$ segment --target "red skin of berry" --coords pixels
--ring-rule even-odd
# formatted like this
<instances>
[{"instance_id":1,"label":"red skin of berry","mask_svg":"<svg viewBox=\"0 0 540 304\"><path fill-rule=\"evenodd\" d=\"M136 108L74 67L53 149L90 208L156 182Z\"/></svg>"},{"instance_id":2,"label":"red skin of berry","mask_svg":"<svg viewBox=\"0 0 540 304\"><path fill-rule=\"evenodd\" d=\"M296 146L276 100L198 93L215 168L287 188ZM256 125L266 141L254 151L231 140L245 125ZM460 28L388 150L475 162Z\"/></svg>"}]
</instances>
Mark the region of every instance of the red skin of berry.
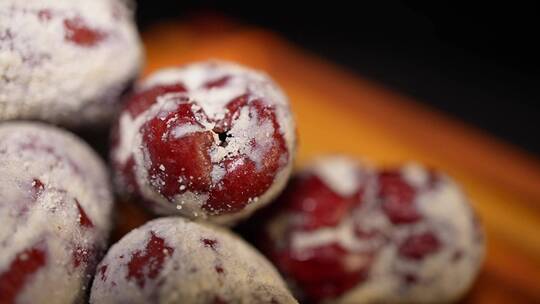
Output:
<instances>
[{"instance_id":1,"label":"red skin of berry","mask_svg":"<svg viewBox=\"0 0 540 304\"><path fill-rule=\"evenodd\" d=\"M25 250L17 255L6 272L0 273L0 303L14 303L17 296L24 288L27 281L30 280L33 274L46 265L47 259L46 252L36 247L33 247Z\"/></svg>"},{"instance_id":2,"label":"red skin of berry","mask_svg":"<svg viewBox=\"0 0 540 304\"><path fill-rule=\"evenodd\" d=\"M145 286L147 279L155 279L161 271L165 260L173 254L174 248L170 247L165 243L164 239L158 236L153 232L151 232L151 236L144 250L134 252L128 264L128 272L127 279L129 280L134 279L138 285L142 288ZM102 272L102 278L106 271L106 267Z\"/></svg>"},{"instance_id":3,"label":"red skin of berry","mask_svg":"<svg viewBox=\"0 0 540 304\"><path fill-rule=\"evenodd\" d=\"M78 45L84 47L91 47L96 45L100 42L106 38L106 34L96 29L90 28L81 18L78 17L70 19L64 19L65 39Z\"/></svg>"},{"instance_id":4,"label":"red skin of berry","mask_svg":"<svg viewBox=\"0 0 540 304\"><path fill-rule=\"evenodd\" d=\"M42 181L36 178L34 180L33 178L32 184L31 195L33 200L36 201L43 191L45 187L45 186Z\"/></svg>"},{"instance_id":5,"label":"red skin of berry","mask_svg":"<svg viewBox=\"0 0 540 304\"><path fill-rule=\"evenodd\" d=\"M156 117L146 122L141 128L143 143L147 149L152 165L148 172L150 177L164 182L165 184L151 183L156 190L171 201L177 195L189 191L196 193L206 193L210 196L202 208L212 214L234 213L241 210L249 203L249 199L262 195L272 184L279 169L285 165L284 160L288 160L288 151L283 136L281 135L274 108L258 100L254 100L248 103L249 95L242 95L232 100L226 106L228 112L222 120L209 119L202 109L194 112L190 103L181 103L176 110L168 114L164 119ZM256 112L261 124L270 121L275 129L271 137L272 145L263 158L262 169L256 170L256 164L246 155L237 155L223 160L220 164L213 164L210 155L211 148L221 144L215 140L215 133L225 133L230 130L235 119L243 107L248 107L251 111ZM133 117L143 112L156 102L158 97L166 93L181 93L186 91L182 84L154 87L138 93L132 97L126 108ZM215 129L188 134L180 138L175 138L171 132L175 127L189 124L203 126L196 118L215 123ZM212 185L211 174L214 165L219 165L227 171L218 184ZM134 183L133 172L133 160L121 169L129 184ZM228 82L228 76L210 81L205 84L207 88L222 86ZM250 144L254 148L259 144L253 140ZM182 185L186 186L184 190L179 190ZM160 170L161 165L166 170Z\"/></svg>"},{"instance_id":6,"label":"red skin of berry","mask_svg":"<svg viewBox=\"0 0 540 304\"><path fill-rule=\"evenodd\" d=\"M379 189L378 195L382 202L382 208L392 223L397 224L402 224L413 223L418 221L422 218L413 204L414 198L416 194L416 190L401 177L400 172L394 171L383 171L378 175Z\"/></svg>"},{"instance_id":7,"label":"red skin of berry","mask_svg":"<svg viewBox=\"0 0 540 304\"><path fill-rule=\"evenodd\" d=\"M109 265L103 265L99 267L98 271L100 275L100 279L103 281L106 281L107 278L106 273L108 266Z\"/></svg>"},{"instance_id":8,"label":"red skin of berry","mask_svg":"<svg viewBox=\"0 0 540 304\"><path fill-rule=\"evenodd\" d=\"M216 251L217 244L218 244L217 240L213 239L209 239L206 238L202 239L201 240L201 241L205 247L208 247L215 251Z\"/></svg>"},{"instance_id":9,"label":"red skin of berry","mask_svg":"<svg viewBox=\"0 0 540 304\"><path fill-rule=\"evenodd\" d=\"M95 263L96 261L97 253L95 249L91 247L89 248L83 247L88 245L85 245L87 244L83 245L76 245L72 253L73 263L74 267L78 267L82 265L85 266L91 266L95 267L94 261Z\"/></svg>"},{"instance_id":10,"label":"red skin of berry","mask_svg":"<svg viewBox=\"0 0 540 304\"><path fill-rule=\"evenodd\" d=\"M290 212L301 213L303 216L302 226L297 228L308 231L314 230L325 227L335 227L346 216L351 207L356 206L357 202L356 195L349 197L343 197L337 194L327 187L320 178L315 175L309 175L309 176L291 181L291 187L292 191L288 191L279 201L286 201Z\"/></svg>"},{"instance_id":11,"label":"red skin of berry","mask_svg":"<svg viewBox=\"0 0 540 304\"><path fill-rule=\"evenodd\" d=\"M92 228L94 227L93 223L84 210L77 199L75 199L75 201L79 214L79 225L80 223L81 227L88 228Z\"/></svg>"},{"instance_id":12,"label":"red skin of berry","mask_svg":"<svg viewBox=\"0 0 540 304\"><path fill-rule=\"evenodd\" d=\"M168 93L181 93L186 92L185 87L181 84L171 84L169 85L161 85L150 88L136 93L131 96L127 105L126 103L126 110L130 113L133 118L145 111L150 107L157 101L157 97L161 96Z\"/></svg>"},{"instance_id":13,"label":"red skin of berry","mask_svg":"<svg viewBox=\"0 0 540 304\"><path fill-rule=\"evenodd\" d=\"M211 131L192 133L180 138L176 138L168 131L176 126L187 124L200 124L196 121L191 104L184 103L180 105L174 113L170 113L165 119L155 118L146 123L142 128L143 132L143 140L148 150L148 154L152 162L152 166L149 171L149 176L157 176L166 183L157 190L163 195L171 200L175 195L180 193L179 189L182 184L187 186L192 192L201 192L210 187L211 181L210 173L212 168L210 157L207 151L213 146L214 140ZM179 118L170 126L167 125L167 121L175 116ZM165 144L162 139L164 134L168 134ZM165 167L165 171L159 170L161 165ZM182 183L178 180L181 176Z\"/></svg>"},{"instance_id":14,"label":"red skin of berry","mask_svg":"<svg viewBox=\"0 0 540 304\"><path fill-rule=\"evenodd\" d=\"M368 267L364 267L353 271L347 271L342 262L347 255L354 255L337 244L329 244L327 245L310 249L309 253L305 253L309 258L295 256L295 254L287 250L277 253L274 257L282 271L293 277L295 281L310 300L315 302L321 299L337 297L354 287L366 278ZM367 266L371 263L367 263Z\"/></svg>"},{"instance_id":15,"label":"red skin of berry","mask_svg":"<svg viewBox=\"0 0 540 304\"><path fill-rule=\"evenodd\" d=\"M222 87L229 81L230 77L231 76L223 76L223 77L213 80L206 82L204 85L205 88L208 89L219 87Z\"/></svg>"},{"instance_id":16,"label":"red skin of berry","mask_svg":"<svg viewBox=\"0 0 540 304\"><path fill-rule=\"evenodd\" d=\"M265 106L261 101L253 101L250 105L257 113L261 124L265 121L271 121L274 129L272 136L272 146L266 153L263 158L262 169L256 170L256 164L246 155L240 155L231 159L225 160L223 164L227 172L221 182L221 186L214 187L210 193L209 199L203 207L207 210L227 213L242 210L249 202L249 198L253 198L263 194L272 184L277 173L280 168L285 165L282 161L282 156L287 156L283 159L288 159L288 152L284 139L279 132L279 126L273 107ZM235 113L240 111L242 107L237 105L235 101L229 104L229 112L234 117ZM240 158L243 158L243 165L233 167L233 163ZM260 143L252 141L250 145L255 146Z\"/></svg>"},{"instance_id":17,"label":"red skin of berry","mask_svg":"<svg viewBox=\"0 0 540 304\"><path fill-rule=\"evenodd\" d=\"M440 249L441 245L439 241L436 236L429 232L426 232L421 234L409 236L399 247L399 254L404 257L415 260L421 260L428 255L432 254L436 252Z\"/></svg>"},{"instance_id":18,"label":"red skin of berry","mask_svg":"<svg viewBox=\"0 0 540 304\"><path fill-rule=\"evenodd\" d=\"M309 249L309 252L303 252L301 257L289 249L290 243L282 250L265 246L271 253L271 260L275 260L278 268L288 276L293 278L305 295L311 301L316 302L321 299L337 297L357 285L365 279L370 263L366 263L365 267L353 270L347 270L343 264L343 260L348 256L360 255L363 259L372 257L370 252L355 253L351 252L334 243ZM285 209L287 213L302 215L302 220L299 226L289 227L289 231L294 230L312 231L326 227L336 227L361 201L359 197L362 191L349 197L344 197L334 192L316 175L311 174L293 179L286 191L276 203ZM289 236L287 232L285 238L289 240Z\"/></svg>"}]
</instances>

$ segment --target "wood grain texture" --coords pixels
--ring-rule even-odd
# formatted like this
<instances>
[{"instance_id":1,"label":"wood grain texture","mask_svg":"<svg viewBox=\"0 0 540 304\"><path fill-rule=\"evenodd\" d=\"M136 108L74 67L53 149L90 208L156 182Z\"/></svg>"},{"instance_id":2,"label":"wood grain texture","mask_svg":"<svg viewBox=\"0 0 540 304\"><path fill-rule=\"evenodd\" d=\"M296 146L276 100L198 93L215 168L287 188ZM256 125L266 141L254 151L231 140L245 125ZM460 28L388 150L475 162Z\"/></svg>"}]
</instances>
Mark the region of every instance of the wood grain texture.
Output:
<instances>
[{"instance_id":1,"label":"wood grain texture","mask_svg":"<svg viewBox=\"0 0 540 304\"><path fill-rule=\"evenodd\" d=\"M244 27L219 18L204 18L182 24L169 23L157 26L143 34L148 56L146 74L162 67L211 58L231 60L264 70L282 86L290 97L297 121L300 147L296 164L300 165L318 155L328 153L344 153L382 165L397 164L412 160L418 161L445 171L458 180L469 194L485 226L488 242L488 253L481 275L464 302L469 303L540 303L540 161L533 157L480 131L463 124L370 81L359 77L310 54L263 30Z\"/></svg>"}]
</instances>

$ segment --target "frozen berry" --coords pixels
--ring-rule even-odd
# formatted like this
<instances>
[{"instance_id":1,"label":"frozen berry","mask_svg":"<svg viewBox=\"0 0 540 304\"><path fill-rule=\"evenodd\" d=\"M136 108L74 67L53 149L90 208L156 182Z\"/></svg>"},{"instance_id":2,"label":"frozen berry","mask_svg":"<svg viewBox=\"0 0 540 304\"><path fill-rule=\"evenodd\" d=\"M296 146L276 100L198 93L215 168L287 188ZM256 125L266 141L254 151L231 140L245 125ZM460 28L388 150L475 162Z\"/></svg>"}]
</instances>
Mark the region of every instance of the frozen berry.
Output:
<instances>
[{"instance_id":1,"label":"frozen berry","mask_svg":"<svg viewBox=\"0 0 540 304\"><path fill-rule=\"evenodd\" d=\"M417 303L450 302L459 299L472 283L479 269L483 256L484 246L482 235L466 197L458 186L448 177L413 164L396 169L378 171L360 166L353 161L340 157L328 157L319 160L296 176L293 181L274 205L275 210L266 224L259 242L262 249L292 283L301 298L311 302L350 303Z\"/></svg>"},{"instance_id":2,"label":"frozen berry","mask_svg":"<svg viewBox=\"0 0 540 304\"><path fill-rule=\"evenodd\" d=\"M203 62L159 71L142 82L121 113L118 124L113 133L112 159L116 170L116 181L123 193L139 195L157 214L179 214L193 218L203 217L218 223L230 223L249 214L275 197L283 188L289 176L295 151L295 129L287 99L274 82L263 73L230 63L220 62Z\"/></svg>"},{"instance_id":3,"label":"frozen berry","mask_svg":"<svg viewBox=\"0 0 540 304\"><path fill-rule=\"evenodd\" d=\"M75 303L85 300L91 276L106 245L106 241L111 224L110 218L113 200L106 169L101 161L82 141L67 132L48 126L35 123L10 123L0 125L0 218L1 227L0 232L0 303Z\"/></svg>"},{"instance_id":4,"label":"frozen berry","mask_svg":"<svg viewBox=\"0 0 540 304\"><path fill-rule=\"evenodd\" d=\"M235 235L221 228L189 221L180 217L171 217L153 220L140 227L133 230L112 247L101 262L94 280L91 293L90 303L198 303L202 304L225 303L297 303L288 290L284 282L272 265L254 249Z\"/></svg>"},{"instance_id":5,"label":"frozen berry","mask_svg":"<svg viewBox=\"0 0 540 304\"><path fill-rule=\"evenodd\" d=\"M108 123L118 106L121 95L131 84L136 77L141 64L142 54L139 38L133 19L133 13L125 1L111 0L50 0L32 1L2 0L0 6L0 121L14 119L36 119L73 127L83 127Z\"/></svg>"}]
</instances>

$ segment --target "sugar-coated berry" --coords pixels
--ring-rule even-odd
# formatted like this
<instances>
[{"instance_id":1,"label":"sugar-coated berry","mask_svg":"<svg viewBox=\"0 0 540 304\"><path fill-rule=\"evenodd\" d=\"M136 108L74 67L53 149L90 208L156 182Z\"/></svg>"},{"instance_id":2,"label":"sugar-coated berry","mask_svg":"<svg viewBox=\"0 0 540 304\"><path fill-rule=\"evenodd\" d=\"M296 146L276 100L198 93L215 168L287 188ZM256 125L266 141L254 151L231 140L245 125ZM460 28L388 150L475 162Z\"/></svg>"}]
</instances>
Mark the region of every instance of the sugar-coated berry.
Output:
<instances>
[{"instance_id":1,"label":"sugar-coated berry","mask_svg":"<svg viewBox=\"0 0 540 304\"><path fill-rule=\"evenodd\" d=\"M190 221L181 217L170 217L153 220L140 227L133 230L112 247L99 265L92 287L90 303L186 303L203 304L226 303L297 303L288 290L284 282L275 269L265 258L249 245L232 233L222 228Z\"/></svg>"},{"instance_id":2,"label":"sugar-coated berry","mask_svg":"<svg viewBox=\"0 0 540 304\"><path fill-rule=\"evenodd\" d=\"M319 160L296 176L274 206L274 210L264 226L264 233L259 239L261 248L290 282L301 297L311 302L338 303L427 303L456 301L466 292L475 279L483 258L484 248L483 234L476 217L461 189L448 177L415 164L411 164L400 168L379 170L363 167L351 160L343 157L327 157Z\"/></svg>"},{"instance_id":3,"label":"sugar-coated berry","mask_svg":"<svg viewBox=\"0 0 540 304\"><path fill-rule=\"evenodd\" d=\"M133 18L130 1L106 0L1 0L0 8L0 121L20 119L40 120L75 128L107 126L119 106L119 100L137 76L142 60L142 48Z\"/></svg>"},{"instance_id":4,"label":"sugar-coated berry","mask_svg":"<svg viewBox=\"0 0 540 304\"><path fill-rule=\"evenodd\" d=\"M37 123L9 122L0 125L0 218L1 227L0 232L0 303L77 303L85 300L91 277L100 258L106 248L106 240L110 229L113 200L106 169L103 163L91 149L79 139L65 131Z\"/></svg>"},{"instance_id":5,"label":"sugar-coated berry","mask_svg":"<svg viewBox=\"0 0 540 304\"><path fill-rule=\"evenodd\" d=\"M256 209L267 203L281 191L289 176L295 151L295 129L287 98L269 77L260 72L226 62L210 61L162 70L152 75L141 83L122 111L113 135L112 158L116 173L116 181L121 192L138 196L157 214L179 214L193 218L203 218L220 223L230 223L248 215Z\"/></svg>"}]
</instances>

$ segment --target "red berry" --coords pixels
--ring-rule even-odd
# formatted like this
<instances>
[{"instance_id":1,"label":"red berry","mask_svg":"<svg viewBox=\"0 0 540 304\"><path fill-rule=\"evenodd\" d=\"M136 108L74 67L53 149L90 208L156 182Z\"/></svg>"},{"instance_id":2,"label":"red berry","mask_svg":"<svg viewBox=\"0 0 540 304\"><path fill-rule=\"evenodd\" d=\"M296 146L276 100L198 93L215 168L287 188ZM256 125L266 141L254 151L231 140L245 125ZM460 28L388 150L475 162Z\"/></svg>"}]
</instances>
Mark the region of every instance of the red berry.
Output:
<instances>
[{"instance_id":1,"label":"red berry","mask_svg":"<svg viewBox=\"0 0 540 304\"><path fill-rule=\"evenodd\" d=\"M264 220L264 233L256 239L260 247L291 282L302 298L309 303L330 302L356 303L371 299L386 303L398 299L405 302L441 302L440 294L444 294L445 301L454 300L468 288L478 270L483 250L483 241L476 239L480 228L475 225L474 214L460 194L460 189L441 175L420 166L374 172L375 174L365 174L358 191L344 191L352 188L344 187L358 169L352 160L341 165L332 158L319 163L295 177ZM464 284L447 285L448 279L462 278ZM398 283L390 289L378 287L390 281ZM261 227L260 222L254 222L252 228ZM458 195L448 195L448 191Z\"/></svg>"},{"instance_id":2,"label":"red berry","mask_svg":"<svg viewBox=\"0 0 540 304\"><path fill-rule=\"evenodd\" d=\"M248 214L245 210L247 205L265 205L283 187L285 179L290 171L294 140L290 134L293 127L286 99L266 75L242 67L225 63L205 62L159 72L152 76L131 99L121 115L113 140L113 158L123 192L129 194L134 191L155 206L150 208L159 213L181 214L191 217L220 218L215 221L233 221ZM160 107L151 107L159 103Z\"/></svg>"}]
</instances>

